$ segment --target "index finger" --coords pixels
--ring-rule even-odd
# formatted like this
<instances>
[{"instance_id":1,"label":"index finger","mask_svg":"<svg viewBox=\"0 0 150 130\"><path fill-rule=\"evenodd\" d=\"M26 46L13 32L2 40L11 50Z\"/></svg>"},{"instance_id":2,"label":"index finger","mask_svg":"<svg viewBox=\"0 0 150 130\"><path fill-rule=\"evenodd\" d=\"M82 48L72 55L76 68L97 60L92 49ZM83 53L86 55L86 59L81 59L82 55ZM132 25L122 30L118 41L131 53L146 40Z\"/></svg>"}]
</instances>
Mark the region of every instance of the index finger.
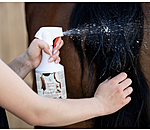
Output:
<instances>
[{"instance_id":1,"label":"index finger","mask_svg":"<svg viewBox=\"0 0 150 130\"><path fill-rule=\"evenodd\" d=\"M127 78L127 74L124 72L123 72L119 74L118 75L111 79L112 82L112 79L114 84L118 84L123 81Z\"/></svg>"},{"instance_id":2,"label":"index finger","mask_svg":"<svg viewBox=\"0 0 150 130\"><path fill-rule=\"evenodd\" d=\"M56 45L53 50L53 54L56 54L63 45L64 44L63 40L60 39L62 38L59 38L56 44Z\"/></svg>"},{"instance_id":3,"label":"index finger","mask_svg":"<svg viewBox=\"0 0 150 130\"><path fill-rule=\"evenodd\" d=\"M56 37L55 41L54 42L54 49L56 45L56 44L60 37Z\"/></svg>"}]
</instances>

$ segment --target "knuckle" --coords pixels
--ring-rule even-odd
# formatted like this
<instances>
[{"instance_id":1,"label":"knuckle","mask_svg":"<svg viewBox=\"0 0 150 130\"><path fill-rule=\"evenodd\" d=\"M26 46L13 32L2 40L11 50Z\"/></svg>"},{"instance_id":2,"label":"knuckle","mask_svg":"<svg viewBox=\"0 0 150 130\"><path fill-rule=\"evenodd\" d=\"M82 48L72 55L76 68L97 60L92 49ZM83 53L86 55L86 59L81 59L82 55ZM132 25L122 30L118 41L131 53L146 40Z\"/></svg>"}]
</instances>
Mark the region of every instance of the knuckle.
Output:
<instances>
[{"instance_id":1,"label":"knuckle","mask_svg":"<svg viewBox=\"0 0 150 130\"><path fill-rule=\"evenodd\" d=\"M39 40L36 38L32 41L35 42Z\"/></svg>"},{"instance_id":2,"label":"knuckle","mask_svg":"<svg viewBox=\"0 0 150 130\"><path fill-rule=\"evenodd\" d=\"M125 99L122 101L122 105L128 104L127 103L127 101Z\"/></svg>"},{"instance_id":3,"label":"knuckle","mask_svg":"<svg viewBox=\"0 0 150 130\"><path fill-rule=\"evenodd\" d=\"M58 51L57 54L58 57L60 55L60 51Z\"/></svg>"},{"instance_id":4,"label":"knuckle","mask_svg":"<svg viewBox=\"0 0 150 130\"><path fill-rule=\"evenodd\" d=\"M65 41L61 40L61 45L62 43L61 47L64 43L64 42Z\"/></svg>"},{"instance_id":5,"label":"knuckle","mask_svg":"<svg viewBox=\"0 0 150 130\"><path fill-rule=\"evenodd\" d=\"M44 48L42 49L49 48L49 45L45 42L41 42L41 46Z\"/></svg>"},{"instance_id":6,"label":"knuckle","mask_svg":"<svg viewBox=\"0 0 150 130\"><path fill-rule=\"evenodd\" d=\"M121 86L119 85L117 89L118 92L121 93L123 92L121 91L123 91Z\"/></svg>"},{"instance_id":7,"label":"knuckle","mask_svg":"<svg viewBox=\"0 0 150 130\"><path fill-rule=\"evenodd\" d=\"M46 44L45 43L44 48L49 48L49 46L50 45Z\"/></svg>"},{"instance_id":8,"label":"knuckle","mask_svg":"<svg viewBox=\"0 0 150 130\"><path fill-rule=\"evenodd\" d=\"M112 86L117 84L117 79L112 79L110 82Z\"/></svg>"},{"instance_id":9,"label":"knuckle","mask_svg":"<svg viewBox=\"0 0 150 130\"><path fill-rule=\"evenodd\" d=\"M124 101L125 99L125 98L124 94L121 94L121 97Z\"/></svg>"},{"instance_id":10,"label":"knuckle","mask_svg":"<svg viewBox=\"0 0 150 130\"><path fill-rule=\"evenodd\" d=\"M60 57L58 55L57 60L60 60Z\"/></svg>"},{"instance_id":11,"label":"knuckle","mask_svg":"<svg viewBox=\"0 0 150 130\"><path fill-rule=\"evenodd\" d=\"M39 42L39 39L35 38L36 39L32 39L34 40L31 42L35 44Z\"/></svg>"},{"instance_id":12,"label":"knuckle","mask_svg":"<svg viewBox=\"0 0 150 130\"><path fill-rule=\"evenodd\" d=\"M117 88L117 92L120 93L122 92L122 89L119 85Z\"/></svg>"}]
</instances>

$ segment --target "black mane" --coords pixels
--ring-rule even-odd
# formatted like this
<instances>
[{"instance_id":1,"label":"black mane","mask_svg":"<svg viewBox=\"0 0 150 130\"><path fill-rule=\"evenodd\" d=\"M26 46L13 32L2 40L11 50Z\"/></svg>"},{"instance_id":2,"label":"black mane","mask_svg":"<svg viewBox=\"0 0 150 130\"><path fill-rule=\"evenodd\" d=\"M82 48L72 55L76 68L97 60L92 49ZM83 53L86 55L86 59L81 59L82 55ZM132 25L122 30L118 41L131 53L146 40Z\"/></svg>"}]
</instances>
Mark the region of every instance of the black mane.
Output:
<instances>
[{"instance_id":1,"label":"black mane","mask_svg":"<svg viewBox=\"0 0 150 130\"><path fill-rule=\"evenodd\" d=\"M143 74L140 68L140 65L138 60L138 56L142 41L143 37L143 27L144 21L142 8L140 3L77 3L72 13L70 21L70 29L76 28L85 30L82 35L77 36L73 34L74 45L78 52L80 59L82 71L82 78L84 73L84 63L86 58L89 66L90 73L95 73L97 82L93 89L96 90L96 87L103 81L110 76L113 77L121 72L125 72L129 75L127 76L132 79L132 86L134 91L131 95L132 101L127 105L115 113L110 115L105 116L96 118L95 128L133 128L147 128L150 124L148 117L148 100L149 90ZM81 44L81 39L83 39L83 35L85 35L84 40L84 50ZM91 82L90 80L87 90ZM83 56L85 52L85 57Z\"/></svg>"}]
</instances>

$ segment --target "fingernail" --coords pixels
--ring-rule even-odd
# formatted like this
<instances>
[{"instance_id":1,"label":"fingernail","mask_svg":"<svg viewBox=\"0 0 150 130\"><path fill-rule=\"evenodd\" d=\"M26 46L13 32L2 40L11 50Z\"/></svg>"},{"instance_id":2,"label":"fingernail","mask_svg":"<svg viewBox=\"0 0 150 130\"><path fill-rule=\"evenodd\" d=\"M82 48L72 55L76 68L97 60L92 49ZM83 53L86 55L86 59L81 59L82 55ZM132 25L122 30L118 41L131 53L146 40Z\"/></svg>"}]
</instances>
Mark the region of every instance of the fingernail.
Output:
<instances>
[{"instance_id":1,"label":"fingernail","mask_svg":"<svg viewBox=\"0 0 150 130\"><path fill-rule=\"evenodd\" d=\"M55 47L57 48L59 45L58 43Z\"/></svg>"},{"instance_id":2,"label":"fingernail","mask_svg":"<svg viewBox=\"0 0 150 130\"><path fill-rule=\"evenodd\" d=\"M57 49L52 53L55 54L56 54L58 50Z\"/></svg>"},{"instance_id":3,"label":"fingernail","mask_svg":"<svg viewBox=\"0 0 150 130\"><path fill-rule=\"evenodd\" d=\"M54 59L52 56L49 60L48 58L48 62L52 62Z\"/></svg>"},{"instance_id":4,"label":"fingernail","mask_svg":"<svg viewBox=\"0 0 150 130\"><path fill-rule=\"evenodd\" d=\"M52 53L50 49L49 48L49 52L52 57Z\"/></svg>"},{"instance_id":5,"label":"fingernail","mask_svg":"<svg viewBox=\"0 0 150 130\"><path fill-rule=\"evenodd\" d=\"M55 62L56 63L60 62L59 61L58 58Z\"/></svg>"}]
</instances>

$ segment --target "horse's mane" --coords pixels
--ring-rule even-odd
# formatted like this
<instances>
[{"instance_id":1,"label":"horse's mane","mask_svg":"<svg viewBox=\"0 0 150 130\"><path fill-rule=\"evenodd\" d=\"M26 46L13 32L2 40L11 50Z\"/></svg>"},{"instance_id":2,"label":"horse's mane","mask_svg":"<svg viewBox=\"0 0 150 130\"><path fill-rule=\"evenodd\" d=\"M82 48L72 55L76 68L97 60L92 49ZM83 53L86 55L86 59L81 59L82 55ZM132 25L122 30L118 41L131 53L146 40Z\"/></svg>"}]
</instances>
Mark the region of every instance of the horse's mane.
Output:
<instances>
[{"instance_id":1,"label":"horse's mane","mask_svg":"<svg viewBox=\"0 0 150 130\"><path fill-rule=\"evenodd\" d=\"M145 78L140 68L140 65L138 60L138 56L142 41L143 37L143 27L144 21L142 8L140 3L77 3L72 13L70 21L70 29L79 28L86 29L85 33L79 37L73 36L74 45L78 52L81 64L82 72L82 79L83 77L84 69L84 65L85 59L87 59L90 73L96 74L96 83L93 89L93 94L99 84L100 83L110 76L113 77L122 72L127 72L128 77L132 79L132 86L134 91L131 95L132 101L124 107L115 113L110 115L99 117L96 120L95 128L99 128L103 127L104 128L109 127L107 128L115 127L119 128L126 127L137 127L144 128L149 126L148 113L148 97L149 93L148 86L145 80ZM81 41L84 37L84 49L81 45ZM89 84L87 90L90 85L91 81L89 79Z\"/></svg>"}]
</instances>

